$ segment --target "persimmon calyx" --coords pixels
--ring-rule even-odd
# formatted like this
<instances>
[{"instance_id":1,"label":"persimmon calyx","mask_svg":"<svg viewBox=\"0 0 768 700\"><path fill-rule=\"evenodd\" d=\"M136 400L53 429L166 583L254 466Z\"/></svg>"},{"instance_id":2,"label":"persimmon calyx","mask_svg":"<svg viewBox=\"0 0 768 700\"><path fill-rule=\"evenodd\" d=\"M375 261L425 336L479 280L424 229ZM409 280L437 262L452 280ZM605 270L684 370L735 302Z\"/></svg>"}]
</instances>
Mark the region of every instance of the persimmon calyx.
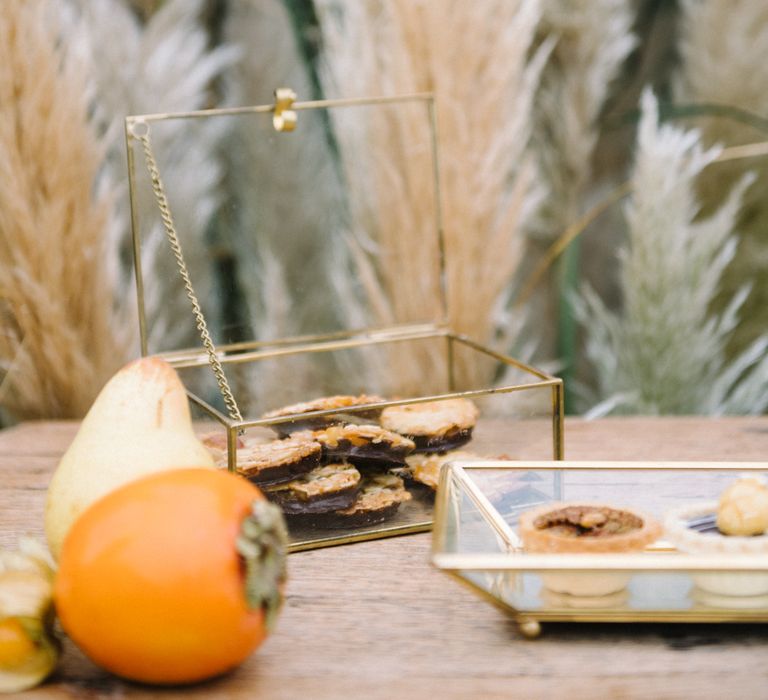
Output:
<instances>
[{"instance_id":1,"label":"persimmon calyx","mask_svg":"<svg viewBox=\"0 0 768 700\"><path fill-rule=\"evenodd\" d=\"M245 562L245 595L249 608L263 610L266 629L271 630L282 602L281 589L286 577L286 556L288 537L284 519L281 510L275 505L260 499L253 502L251 513L243 520L239 535L236 541L236 549Z\"/></svg>"}]
</instances>

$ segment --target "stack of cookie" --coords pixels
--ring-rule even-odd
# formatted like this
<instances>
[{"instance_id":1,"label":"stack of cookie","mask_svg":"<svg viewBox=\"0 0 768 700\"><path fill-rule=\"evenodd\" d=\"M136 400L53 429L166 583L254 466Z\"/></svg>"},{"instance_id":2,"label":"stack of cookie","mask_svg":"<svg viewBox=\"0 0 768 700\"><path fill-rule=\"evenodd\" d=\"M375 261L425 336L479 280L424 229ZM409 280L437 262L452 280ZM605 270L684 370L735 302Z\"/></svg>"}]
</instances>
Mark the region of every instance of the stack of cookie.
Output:
<instances>
[{"instance_id":1,"label":"stack of cookie","mask_svg":"<svg viewBox=\"0 0 768 700\"><path fill-rule=\"evenodd\" d=\"M376 524L391 518L403 503L413 498L405 486L420 484L436 489L436 476L442 463L458 456L472 456L455 450L470 441L478 414L476 406L466 398L393 406L345 414L343 410L385 402L382 397L361 395L325 397L283 407L265 414L263 418L279 421L271 425L279 437L268 442L242 438L237 449L237 470L258 485L269 499L280 505L289 520L323 528L348 528ZM220 466L226 464L226 450L222 450L220 436L205 439Z\"/></svg>"}]
</instances>

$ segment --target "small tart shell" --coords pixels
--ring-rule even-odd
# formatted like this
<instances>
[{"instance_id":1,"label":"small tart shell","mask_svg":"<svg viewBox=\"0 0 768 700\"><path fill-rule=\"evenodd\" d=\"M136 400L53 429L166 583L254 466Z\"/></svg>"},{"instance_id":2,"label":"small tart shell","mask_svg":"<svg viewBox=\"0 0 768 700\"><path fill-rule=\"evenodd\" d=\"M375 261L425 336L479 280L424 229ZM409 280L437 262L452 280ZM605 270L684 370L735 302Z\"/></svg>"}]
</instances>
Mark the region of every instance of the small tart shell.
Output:
<instances>
[{"instance_id":1,"label":"small tart shell","mask_svg":"<svg viewBox=\"0 0 768 700\"><path fill-rule=\"evenodd\" d=\"M522 514L518 526L518 533L526 551L541 553L618 553L642 551L648 545L658 539L661 534L661 526L655 519L641 512L627 508L619 508L603 503L593 503L592 502L553 502L535 508ZM539 517L570 507L585 507L598 510L606 509L628 513L640 519L642 523L640 527L629 532L599 537L569 537L557 535L547 528L543 529L538 528L534 524Z\"/></svg>"},{"instance_id":2,"label":"small tart shell","mask_svg":"<svg viewBox=\"0 0 768 700\"><path fill-rule=\"evenodd\" d=\"M688 526L692 519L716 513L718 502L713 500L680 506L669 511L665 519L665 535L678 550L689 554L718 555L758 554L763 555L768 554L768 535L747 536L734 536L724 535L718 532L699 532ZM725 567L722 571L690 573L697 588L705 593L717 596L726 596L725 600L735 600L740 597L750 597L768 594L768 572L752 572L729 571Z\"/></svg>"},{"instance_id":3,"label":"small tart shell","mask_svg":"<svg viewBox=\"0 0 768 700\"><path fill-rule=\"evenodd\" d=\"M683 505L670 510L666 515L664 523L666 537L681 551L688 553L701 554L768 554L768 535L746 536L731 536L718 533L701 533L689 527L689 521L698 517L712 514L717 512L718 502L713 500Z\"/></svg>"}]
</instances>

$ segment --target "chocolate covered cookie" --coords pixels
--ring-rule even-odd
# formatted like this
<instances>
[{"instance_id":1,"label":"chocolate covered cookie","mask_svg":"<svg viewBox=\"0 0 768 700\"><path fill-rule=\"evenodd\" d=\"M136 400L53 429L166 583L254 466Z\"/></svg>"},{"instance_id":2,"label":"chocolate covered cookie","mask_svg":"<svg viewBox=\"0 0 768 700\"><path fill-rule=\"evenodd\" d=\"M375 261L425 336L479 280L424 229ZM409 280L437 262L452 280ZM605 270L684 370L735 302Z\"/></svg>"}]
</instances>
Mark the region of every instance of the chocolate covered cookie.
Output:
<instances>
[{"instance_id":1,"label":"chocolate covered cookie","mask_svg":"<svg viewBox=\"0 0 768 700\"><path fill-rule=\"evenodd\" d=\"M318 514L346 508L352 505L360 492L361 475L354 466L343 463L334 463L317 467L293 480L282 484L265 488L264 492L268 499L278 504L285 514L292 515Z\"/></svg>"},{"instance_id":2,"label":"chocolate covered cookie","mask_svg":"<svg viewBox=\"0 0 768 700\"><path fill-rule=\"evenodd\" d=\"M402 479L390 473L366 475L363 479L361 491L351 506L337 511L316 515L311 521L314 526L325 528L351 528L367 526L383 522L395 515L401 503L412 499L411 495L405 488Z\"/></svg>"},{"instance_id":3,"label":"chocolate covered cookie","mask_svg":"<svg viewBox=\"0 0 768 700\"><path fill-rule=\"evenodd\" d=\"M387 407L381 414L380 421L382 427L405 436L414 441L416 452L445 452L461 446L470 441L479 413L474 403L468 399L458 398Z\"/></svg>"},{"instance_id":4,"label":"chocolate covered cookie","mask_svg":"<svg viewBox=\"0 0 768 700\"><path fill-rule=\"evenodd\" d=\"M314 439L322 445L324 450L324 459L345 460L360 468L385 468L405 464L405 457L414 450L415 445L413 441L397 433L386 430L376 425L362 425L348 424L346 425L332 426L312 433Z\"/></svg>"},{"instance_id":5,"label":"chocolate covered cookie","mask_svg":"<svg viewBox=\"0 0 768 700\"><path fill-rule=\"evenodd\" d=\"M290 481L310 471L320 464L323 448L317 441L305 438L290 438L255 444L246 443L245 447L237 450L237 472L259 485L267 485Z\"/></svg>"},{"instance_id":6,"label":"chocolate covered cookie","mask_svg":"<svg viewBox=\"0 0 768 700\"><path fill-rule=\"evenodd\" d=\"M297 418L289 422L276 423L270 427L283 437L298 431L307 429L312 430L320 429L328 426L377 418L381 409L373 409L352 414L345 414L344 409L352 408L385 401L382 397L362 394L358 396L340 395L319 398L306 402L293 404L276 409L263 414L262 419L274 419L286 417L297 414ZM338 410L338 413L318 416L306 416L301 415L326 410Z\"/></svg>"}]
</instances>

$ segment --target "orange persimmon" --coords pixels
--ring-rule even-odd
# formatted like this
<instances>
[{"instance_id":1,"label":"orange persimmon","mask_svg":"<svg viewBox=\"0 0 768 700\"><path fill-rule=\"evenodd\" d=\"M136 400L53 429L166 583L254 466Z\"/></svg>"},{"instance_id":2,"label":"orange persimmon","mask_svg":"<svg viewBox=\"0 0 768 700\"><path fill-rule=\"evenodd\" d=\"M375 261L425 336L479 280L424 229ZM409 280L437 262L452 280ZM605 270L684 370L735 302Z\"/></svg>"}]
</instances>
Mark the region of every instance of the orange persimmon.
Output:
<instances>
[{"instance_id":1,"label":"orange persimmon","mask_svg":"<svg viewBox=\"0 0 768 700\"><path fill-rule=\"evenodd\" d=\"M94 662L119 676L138 681L161 684L190 683L217 675L239 665L265 638L271 617L280 604L285 561L283 520L279 511L265 500L259 490L243 478L221 471L179 468L145 477L118 488L90 506L76 521L64 541L54 595L57 612L65 631Z\"/></svg>"}]
</instances>

